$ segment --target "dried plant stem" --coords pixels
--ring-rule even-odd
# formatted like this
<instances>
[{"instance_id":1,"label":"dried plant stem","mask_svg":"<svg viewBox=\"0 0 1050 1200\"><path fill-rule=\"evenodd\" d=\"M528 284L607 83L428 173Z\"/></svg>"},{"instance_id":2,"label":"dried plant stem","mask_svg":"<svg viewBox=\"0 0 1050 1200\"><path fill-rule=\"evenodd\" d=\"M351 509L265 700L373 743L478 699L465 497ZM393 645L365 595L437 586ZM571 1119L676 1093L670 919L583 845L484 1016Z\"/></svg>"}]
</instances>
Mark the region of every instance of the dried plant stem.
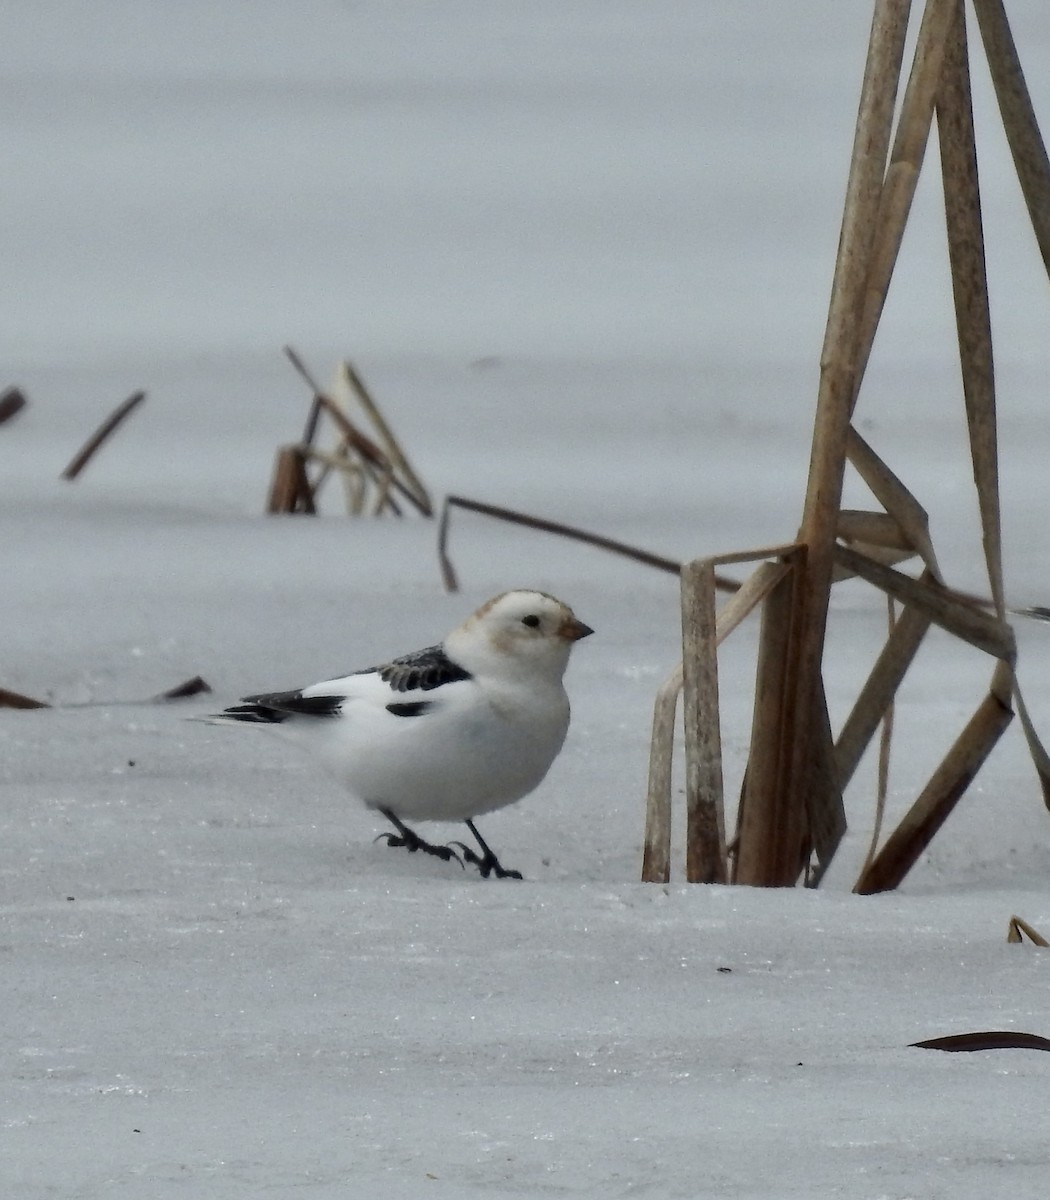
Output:
<instances>
[{"instance_id":1,"label":"dried plant stem","mask_svg":"<svg viewBox=\"0 0 1050 1200\"><path fill-rule=\"evenodd\" d=\"M9 420L19 413L27 404L26 396L19 388L11 386L5 389L0 395L0 424Z\"/></svg>"},{"instance_id":2,"label":"dried plant stem","mask_svg":"<svg viewBox=\"0 0 1050 1200\"><path fill-rule=\"evenodd\" d=\"M683 687L683 665L681 661L659 690L654 707L653 727L650 753L642 871L642 882L666 882L670 879L672 770L673 766L674 728L678 697ZM715 628L715 649L774 590L790 569L788 562L763 562L717 612ZM702 719L718 728L718 707L703 714ZM716 862L719 856L716 831L715 850L709 855ZM721 779L715 781L715 795L720 794ZM717 798L708 803L717 806ZM764 557L763 551L753 557Z\"/></svg>"},{"instance_id":3,"label":"dried plant stem","mask_svg":"<svg viewBox=\"0 0 1050 1200\"><path fill-rule=\"evenodd\" d=\"M70 462L62 473L62 478L71 481L76 479L97 451L119 426L145 398L145 392L139 390L122 402L88 440Z\"/></svg>"},{"instance_id":4,"label":"dried plant stem","mask_svg":"<svg viewBox=\"0 0 1050 1200\"><path fill-rule=\"evenodd\" d=\"M26 695L0 687L0 708L7 708L28 710L52 707L46 702L40 701Z\"/></svg>"},{"instance_id":5,"label":"dried plant stem","mask_svg":"<svg viewBox=\"0 0 1050 1200\"><path fill-rule=\"evenodd\" d=\"M893 728L895 689L884 709L882 720L882 735L880 741L877 771L877 781L876 802L872 833L862 871L868 870L876 854L880 841L888 790L889 762ZM891 639L897 623L896 606L892 597L886 596L888 637Z\"/></svg>"},{"instance_id":6,"label":"dried plant stem","mask_svg":"<svg viewBox=\"0 0 1050 1200\"><path fill-rule=\"evenodd\" d=\"M974 6L1011 152L1046 270L1050 275L1050 161L1039 127L1002 0L974 0Z\"/></svg>"},{"instance_id":7,"label":"dried plant stem","mask_svg":"<svg viewBox=\"0 0 1050 1200\"><path fill-rule=\"evenodd\" d=\"M347 385L352 389L366 413L379 433L390 461L414 494L421 512L427 516L433 516L433 506L428 492L413 468L380 409L351 362L343 361L340 368Z\"/></svg>"},{"instance_id":8,"label":"dried plant stem","mask_svg":"<svg viewBox=\"0 0 1050 1200\"><path fill-rule=\"evenodd\" d=\"M455 495L447 495L444 502L438 530L438 557L445 589L451 593L459 590L458 579L448 552L448 544L451 508L458 508L582 542L623 556L671 574L680 575L682 563L627 544L571 526L517 511ZM739 585L735 582L721 577L716 584L722 590L735 591Z\"/></svg>"}]
</instances>

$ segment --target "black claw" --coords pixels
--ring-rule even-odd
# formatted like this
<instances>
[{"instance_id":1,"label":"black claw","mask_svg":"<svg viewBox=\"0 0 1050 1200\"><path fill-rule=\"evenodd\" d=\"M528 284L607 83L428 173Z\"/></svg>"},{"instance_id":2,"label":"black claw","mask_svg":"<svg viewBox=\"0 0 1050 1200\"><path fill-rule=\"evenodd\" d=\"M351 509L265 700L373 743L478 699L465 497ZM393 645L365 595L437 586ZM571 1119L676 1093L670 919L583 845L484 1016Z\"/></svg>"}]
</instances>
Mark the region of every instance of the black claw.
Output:
<instances>
[{"instance_id":1,"label":"black claw","mask_svg":"<svg viewBox=\"0 0 1050 1200\"><path fill-rule=\"evenodd\" d=\"M385 832L378 834L374 841L385 841L389 847L398 848L405 847L411 854L420 851L445 861L455 861L464 869L464 863L461 857L449 846L438 846L427 842L406 826L403 833L396 833Z\"/></svg>"},{"instance_id":2,"label":"black claw","mask_svg":"<svg viewBox=\"0 0 1050 1200\"><path fill-rule=\"evenodd\" d=\"M459 848L464 862L468 863L477 867L482 878L487 878L491 875L501 879L505 878L523 880L521 872L504 868L493 853L489 850L485 855L480 856L468 846L461 842L455 841L450 844Z\"/></svg>"}]
</instances>

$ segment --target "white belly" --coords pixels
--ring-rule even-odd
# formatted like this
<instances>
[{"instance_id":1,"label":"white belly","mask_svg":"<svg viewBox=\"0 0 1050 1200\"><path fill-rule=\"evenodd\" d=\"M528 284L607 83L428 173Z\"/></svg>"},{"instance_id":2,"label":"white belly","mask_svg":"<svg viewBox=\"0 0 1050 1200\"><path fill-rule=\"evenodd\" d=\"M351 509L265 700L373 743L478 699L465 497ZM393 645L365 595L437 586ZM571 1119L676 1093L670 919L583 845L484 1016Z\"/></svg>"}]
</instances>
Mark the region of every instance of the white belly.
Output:
<instances>
[{"instance_id":1,"label":"white belly","mask_svg":"<svg viewBox=\"0 0 1050 1200\"><path fill-rule=\"evenodd\" d=\"M388 808L404 820L461 820L511 804L533 790L543 779L562 746L568 727L569 705L561 687L542 696L494 702L464 706L435 703L435 709L417 717L397 717L373 707L357 712L351 702L316 747L327 768L370 808Z\"/></svg>"}]
</instances>

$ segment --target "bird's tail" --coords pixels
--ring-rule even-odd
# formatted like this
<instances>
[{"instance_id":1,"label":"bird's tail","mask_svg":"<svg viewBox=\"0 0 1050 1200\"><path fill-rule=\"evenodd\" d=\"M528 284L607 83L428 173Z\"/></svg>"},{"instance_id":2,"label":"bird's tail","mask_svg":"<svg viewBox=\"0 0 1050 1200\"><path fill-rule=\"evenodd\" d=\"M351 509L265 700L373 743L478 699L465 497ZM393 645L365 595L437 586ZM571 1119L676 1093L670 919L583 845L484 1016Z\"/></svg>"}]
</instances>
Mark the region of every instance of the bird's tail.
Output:
<instances>
[{"instance_id":1,"label":"bird's tail","mask_svg":"<svg viewBox=\"0 0 1050 1200\"><path fill-rule=\"evenodd\" d=\"M278 724L286 720L289 714L259 703L244 703L227 709L220 713L205 714L188 718L192 720L215 725L237 725L248 724L267 725Z\"/></svg>"}]
</instances>

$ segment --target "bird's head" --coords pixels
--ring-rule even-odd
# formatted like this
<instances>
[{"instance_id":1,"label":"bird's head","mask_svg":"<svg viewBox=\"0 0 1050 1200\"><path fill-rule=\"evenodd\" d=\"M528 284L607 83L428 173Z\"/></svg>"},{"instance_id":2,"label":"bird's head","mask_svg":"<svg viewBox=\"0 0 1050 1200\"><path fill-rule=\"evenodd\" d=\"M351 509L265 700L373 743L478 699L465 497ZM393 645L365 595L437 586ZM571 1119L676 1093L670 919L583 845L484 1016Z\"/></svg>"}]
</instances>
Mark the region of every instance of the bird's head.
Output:
<instances>
[{"instance_id":1,"label":"bird's head","mask_svg":"<svg viewBox=\"0 0 1050 1200\"><path fill-rule=\"evenodd\" d=\"M472 672L500 668L501 663L524 670L551 674L559 678L564 673L573 643L593 633L592 629L576 618L568 606L546 593L529 590L517 590L503 593L486 602L446 639L445 646L451 656Z\"/></svg>"}]
</instances>

